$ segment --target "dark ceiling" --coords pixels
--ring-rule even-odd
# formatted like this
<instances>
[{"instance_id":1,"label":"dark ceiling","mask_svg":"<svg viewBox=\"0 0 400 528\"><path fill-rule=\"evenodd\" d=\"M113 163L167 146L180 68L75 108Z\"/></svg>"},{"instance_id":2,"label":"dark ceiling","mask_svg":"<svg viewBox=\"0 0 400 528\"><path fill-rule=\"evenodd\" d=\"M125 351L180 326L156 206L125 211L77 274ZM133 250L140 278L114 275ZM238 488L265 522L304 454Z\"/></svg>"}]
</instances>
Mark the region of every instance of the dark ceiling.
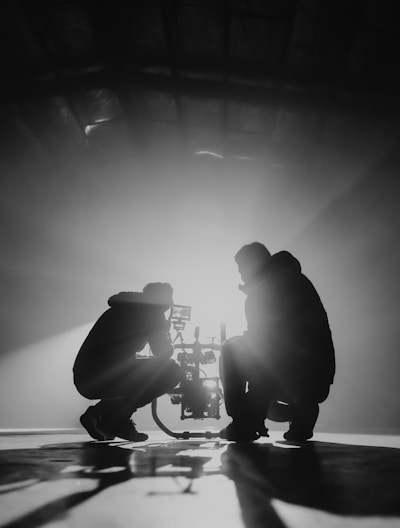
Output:
<instances>
[{"instance_id":1,"label":"dark ceiling","mask_svg":"<svg viewBox=\"0 0 400 528\"><path fill-rule=\"evenodd\" d=\"M2 26L0 37L1 68L0 101L2 161L29 156L41 161L53 156L97 150L115 152L125 149L139 153L192 153L208 150L223 157L291 156L317 149L321 141L339 143L339 148L362 148L371 136L386 141L397 122L400 70L398 21L395 0L158 0L98 2L87 0L9 0L0 3Z\"/></svg>"}]
</instances>

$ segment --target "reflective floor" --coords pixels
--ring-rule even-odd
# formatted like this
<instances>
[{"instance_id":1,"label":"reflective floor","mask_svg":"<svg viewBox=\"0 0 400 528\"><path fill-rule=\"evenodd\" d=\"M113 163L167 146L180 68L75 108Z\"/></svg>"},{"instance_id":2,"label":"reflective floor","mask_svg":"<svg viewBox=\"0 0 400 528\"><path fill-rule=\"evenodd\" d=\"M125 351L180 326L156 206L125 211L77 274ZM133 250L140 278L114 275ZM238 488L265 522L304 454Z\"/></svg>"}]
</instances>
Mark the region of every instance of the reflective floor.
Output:
<instances>
[{"instance_id":1,"label":"reflective floor","mask_svg":"<svg viewBox=\"0 0 400 528\"><path fill-rule=\"evenodd\" d=\"M345 526L400 527L400 436L386 435L354 435L317 433L312 441L299 445L283 441L281 432L272 432L271 437L249 444L237 444L215 439L199 438L183 440L173 438L160 431L149 431L150 439L142 443L118 442L94 442L81 430L65 431L0 432L0 526L9 528L49 526L66 527L159 527L163 528L226 527L341 527Z\"/></svg>"}]
</instances>

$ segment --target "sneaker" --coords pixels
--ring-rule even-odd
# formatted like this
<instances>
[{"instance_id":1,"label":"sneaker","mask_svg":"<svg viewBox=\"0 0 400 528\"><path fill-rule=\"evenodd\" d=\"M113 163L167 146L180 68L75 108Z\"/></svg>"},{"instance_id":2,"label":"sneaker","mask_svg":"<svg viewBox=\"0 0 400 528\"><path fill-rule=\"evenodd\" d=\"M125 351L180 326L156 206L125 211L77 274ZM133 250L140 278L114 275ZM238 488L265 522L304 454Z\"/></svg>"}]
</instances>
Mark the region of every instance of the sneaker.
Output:
<instances>
[{"instance_id":1,"label":"sneaker","mask_svg":"<svg viewBox=\"0 0 400 528\"><path fill-rule=\"evenodd\" d=\"M283 435L284 439L288 441L299 442L304 442L312 438L313 436L313 431L307 431L296 428L289 427L289 430Z\"/></svg>"},{"instance_id":2,"label":"sneaker","mask_svg":"<svg viewBox=\"0 0 400 528\"><path fill-rule=\"evenodd\" d=\"M225 439L229 441L244 442L250 442L258 439L260 435L252 428L248 426L241 424L240 426L237 422L233 421L224 428L220 430L219 434L220 438Z\"/></svg>"},{"instance_id":3,"label":"sneaker","mask_svg":"<svg viewBox=\"0 0 400 528\"><path fill-rule=\"evenodd\" d=\"M91 437L95 439L100 441L113 440L115 436L105 432L101 427L101 417L97 410L96 410L94 406L90 406L86 411L80 418L80 422L85 429Z\"/></svg>"},{"instance_id":4,"label":"sneaker","mask_svg":"<svg viewBox=\"0 0 400 528\"><path fill-rule=\"evenodd\" d=\"M122 425L110 428L114 436L133 442L137 442L146 441L149 437L147 434L137 431L135 424L131 419Z\"/></svg>"}]
</instances>

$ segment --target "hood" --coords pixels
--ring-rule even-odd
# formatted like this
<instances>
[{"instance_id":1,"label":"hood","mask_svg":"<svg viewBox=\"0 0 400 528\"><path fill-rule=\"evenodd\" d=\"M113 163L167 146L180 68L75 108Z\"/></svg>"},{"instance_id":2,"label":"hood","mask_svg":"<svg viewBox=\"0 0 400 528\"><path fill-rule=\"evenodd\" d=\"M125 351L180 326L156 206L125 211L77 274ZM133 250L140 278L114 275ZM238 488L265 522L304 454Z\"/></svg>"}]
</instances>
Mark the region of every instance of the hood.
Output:
<instances>
[{"instance_id":1,"label":"hood","mask_svg":"<svg viewBox=\"0 0 400 528\"><path fill-rule=\"evenodd\" d=\"M111 307L127 307L137 305L145 305L149 307L157 308L158 311L160 309L164 312L169 309L171 305L167 304L157 301L152 298L147 294L143 292L121 292L112 296L108 300L108 305Z\"/></svg>"},{"instance_id":2,"label":"hood","mask_svg":"<svg viewBox=\"0 0 400 528\"><path fill-rule=\"evenodd\" d=\"M239 289L245 293L248 293L253 287L257 287L258 284L267 278L277 275L289 273L294 274L301 274L301 267L300 263L292 254L287 251L281 251L271 256L271 258L265 267L247 283L239 286Z\"/></svg>"},{"instance_id":3,"label":"hood","mask_svg":"<svg viewBox=\"0 0 400 528\"><path fill-rule=\"evenodd\" d=\"M108 300L108 305L112 307L121 306L125 306L129 304L140 304L145 302L143 293L139 292L121 292L112 296Z\"/></svg>"},{"instance_id":4,"label":"hood","mask_svg":"<svg viewBox=\"0 0 400 528\"><path fill-rule=\"evenodd\" d=\"M283 251L273 254L268 264L261 273L289 273L301 273L301 267L300 263L292 254L287 251Z\"/></svg>"}]
</instances>

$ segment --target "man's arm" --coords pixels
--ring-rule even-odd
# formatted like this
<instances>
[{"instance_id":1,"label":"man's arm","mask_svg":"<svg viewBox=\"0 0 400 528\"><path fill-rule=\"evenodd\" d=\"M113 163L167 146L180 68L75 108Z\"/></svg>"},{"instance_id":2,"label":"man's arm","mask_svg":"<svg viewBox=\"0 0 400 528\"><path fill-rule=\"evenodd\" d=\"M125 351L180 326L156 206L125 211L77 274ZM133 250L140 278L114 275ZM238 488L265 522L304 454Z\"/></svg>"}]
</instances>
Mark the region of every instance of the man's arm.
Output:
<instances>
[{"instance_id":1,"label":"man's arm","mask_svg":"<svg viewBox=\"0 0 400 528\"><path fill-rule=\"evenodd\" d=\"M174 351L169 331L165 328L163 329L157 330L151 333L148 340L151 351L154 356L160 358L166 359L170 359Z\"/></svg>"}]
</instances>

